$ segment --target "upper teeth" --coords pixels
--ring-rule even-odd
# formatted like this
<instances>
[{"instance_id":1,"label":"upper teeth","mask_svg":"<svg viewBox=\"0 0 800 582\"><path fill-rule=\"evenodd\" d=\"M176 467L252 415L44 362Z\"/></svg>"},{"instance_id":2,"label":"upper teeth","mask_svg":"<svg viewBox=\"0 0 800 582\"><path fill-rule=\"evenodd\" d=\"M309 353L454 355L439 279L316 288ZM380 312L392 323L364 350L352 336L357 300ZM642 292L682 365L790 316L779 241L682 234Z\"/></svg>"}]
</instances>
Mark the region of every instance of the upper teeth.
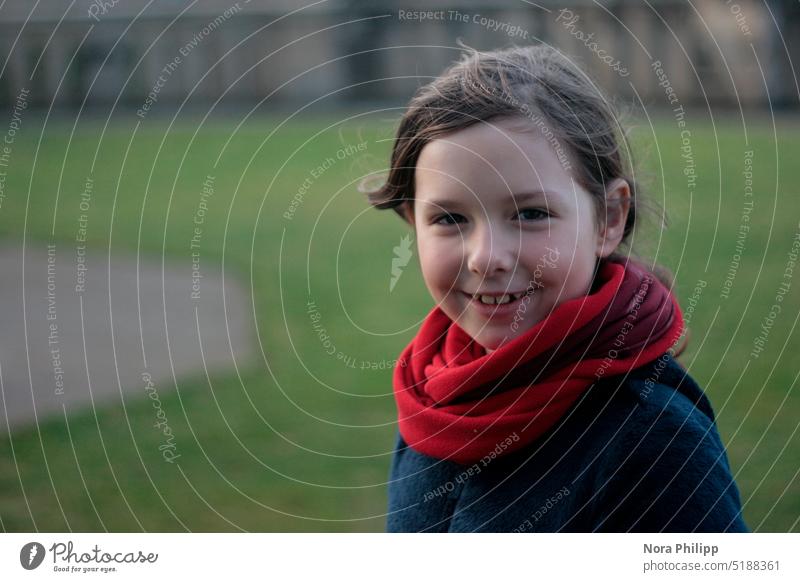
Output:
<instances>
[{"instance_id":1,"label":"upper teeth","mask_svg":"<svg viewBox=\"0 0 800 582\"><path fill-rule=\"evenodd\" d=\"M485 304L504 304L516 300L524 294L506 294L501 296L477 295L474 296L477 300Z\"/></svg>"}]
</instances>

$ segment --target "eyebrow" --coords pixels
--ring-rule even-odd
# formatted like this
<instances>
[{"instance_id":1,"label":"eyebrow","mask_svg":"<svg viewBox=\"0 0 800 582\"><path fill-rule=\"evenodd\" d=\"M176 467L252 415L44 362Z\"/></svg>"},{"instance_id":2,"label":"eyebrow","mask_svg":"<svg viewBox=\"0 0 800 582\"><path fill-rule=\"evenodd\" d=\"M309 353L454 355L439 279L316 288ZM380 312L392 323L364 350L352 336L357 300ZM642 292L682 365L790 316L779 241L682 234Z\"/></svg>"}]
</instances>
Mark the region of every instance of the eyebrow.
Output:
<instances>
[{"instance_id":1,"label":"eyebrow","mask_svg":"<svg viewBox=\"0 0 800 582\"><path fill-rule=\"evenodd\" d=\"M541 190L537 189L537 190L528 191L511 195L510 198L518 204L522 201L525 201L534 198L546 198L544 199L558 198L559 194L554 191Z\"/></svg>"},{"instance_id":2,"label":"eyebrow","mask_svg":"<svg viewBox=\"0 0 800 582\"><path fill-rule=\"evenodd\" d=\"M506 199L514 202L517 207L528 200L543 198L548 201L560 197L556 192L537 189L514 194L512 194ZM456 208L460 207L464 204L460 200L441 199L426 200L426 203L438 209L443 208Z\"/></svg>"}]
</instances>

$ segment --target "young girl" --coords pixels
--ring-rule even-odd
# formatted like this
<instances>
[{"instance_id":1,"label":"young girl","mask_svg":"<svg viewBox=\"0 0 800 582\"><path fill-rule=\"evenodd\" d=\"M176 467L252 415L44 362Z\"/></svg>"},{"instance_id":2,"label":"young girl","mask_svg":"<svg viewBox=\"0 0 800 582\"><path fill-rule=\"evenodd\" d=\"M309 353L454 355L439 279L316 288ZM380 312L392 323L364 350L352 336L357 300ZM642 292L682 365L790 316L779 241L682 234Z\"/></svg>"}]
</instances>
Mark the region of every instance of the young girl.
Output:
<instances>
[{"instance_id":1,"label":"young girl","mask_svg":"<svg viewBox=\"0 0 800 582\"><path fill-rule=\"evenodd\" d=\"M584 73L555 50L540 46L468 55L416 94L400 123L386 185L369 196L376 208L392 208L414 228L423 277L436 305L401 356L393 378L399 417L399 432L391 468L388 531L528 532L587 531L691 532L745 531L739 497L707 397L673 357L673 346L683 333L682 312L666 281L621 251L633 231L640 205L626 159L627 146L610 105Z\"/></svg>"}]
</instances>

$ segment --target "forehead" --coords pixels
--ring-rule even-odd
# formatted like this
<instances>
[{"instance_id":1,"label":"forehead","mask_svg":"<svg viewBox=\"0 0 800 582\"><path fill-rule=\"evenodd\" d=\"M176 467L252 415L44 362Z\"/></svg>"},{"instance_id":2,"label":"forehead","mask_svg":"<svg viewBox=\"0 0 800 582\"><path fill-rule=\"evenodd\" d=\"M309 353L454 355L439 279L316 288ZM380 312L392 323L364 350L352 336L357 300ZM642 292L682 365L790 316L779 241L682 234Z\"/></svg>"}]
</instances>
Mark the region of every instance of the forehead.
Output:
<instances>
[{"instance_id":1,"label":"forehead","mask_svg":"<svg viewBox=\"0 0 800 582\"><path fill-rule=\"evenodd\" d=\"M424 199L435 194L471 191L479 195L494 192L501 194L510 191L538 189L557 189L567 187L571 184L571 175L567 164L560 160L554 148L543 135L542 128L526 120L504 118L496 121L478 123L434 140L427 144L420 153L415 173L415 190L418 199Z\"/></svg>"}]
</instances>

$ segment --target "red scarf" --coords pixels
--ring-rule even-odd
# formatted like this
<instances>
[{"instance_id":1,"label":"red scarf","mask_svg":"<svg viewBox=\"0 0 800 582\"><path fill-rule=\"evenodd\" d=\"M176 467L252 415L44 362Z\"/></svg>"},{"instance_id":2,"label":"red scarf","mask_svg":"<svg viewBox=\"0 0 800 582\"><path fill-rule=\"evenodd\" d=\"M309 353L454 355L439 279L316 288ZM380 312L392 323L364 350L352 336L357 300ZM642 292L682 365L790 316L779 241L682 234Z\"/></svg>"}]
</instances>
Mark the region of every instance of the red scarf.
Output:
<instances>
[{"instance_id":1,"label":"red scarf","mask_svg":"<svg viewBox=\"0 0 800 582\"><path fill-rule=\"evenodd\" d=\"M425 319L417 335L401 354L393 379L401 436L413 449L430 456L467 464L509 453L528 445L557 423L588 387L603 377L622 374L655 360L673 345L682 332L683 320L677 300L646 268L628 260L626 265L605 260L597 273L596 292L564 302L531 329L489 354L436 306Z\"/></svg>"}]
</instances>

